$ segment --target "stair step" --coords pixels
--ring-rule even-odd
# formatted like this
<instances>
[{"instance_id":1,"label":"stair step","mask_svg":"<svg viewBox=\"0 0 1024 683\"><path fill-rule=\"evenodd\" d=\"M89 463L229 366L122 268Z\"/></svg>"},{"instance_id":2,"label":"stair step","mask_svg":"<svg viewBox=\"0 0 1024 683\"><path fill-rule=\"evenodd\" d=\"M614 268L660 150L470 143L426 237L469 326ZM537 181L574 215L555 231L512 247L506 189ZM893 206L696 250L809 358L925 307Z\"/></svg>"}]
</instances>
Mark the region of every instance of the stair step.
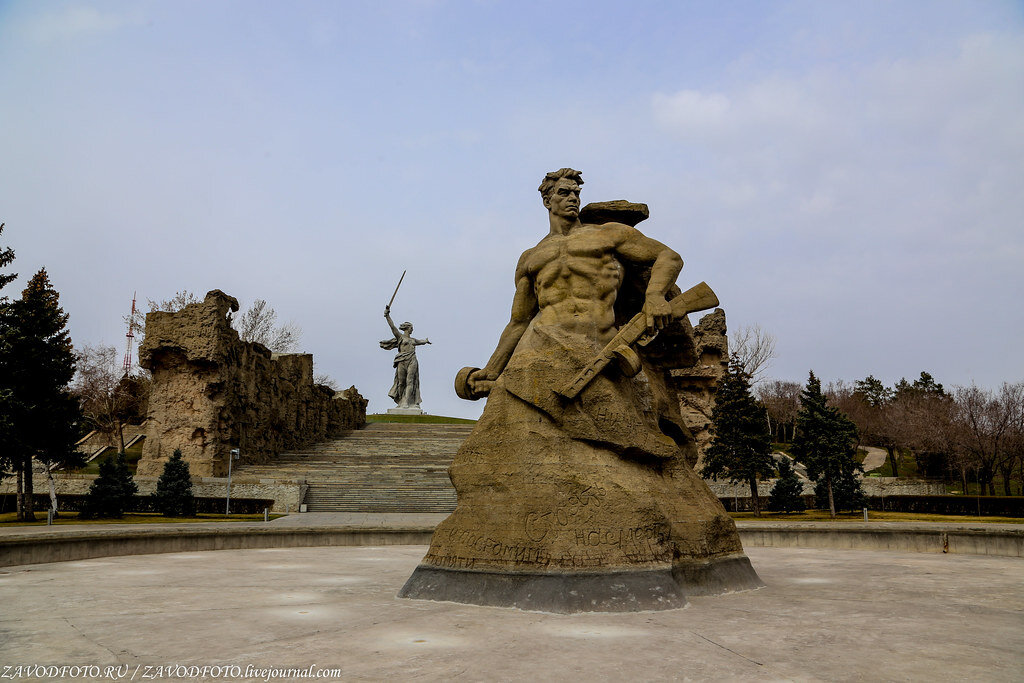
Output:
<instances>
[{"instance_id":1,"label":"stair step","mask_svg":"<svg viewBox=\"0 0 1024 683\"><path fill-rule=\"evenodd\" d=\"M259 465L242 465L235 470L236 476L304 481L310 484L304 500L310 512L450 512L455 509L456 495L448 476L448 469L458 449L473 429L473 425L431 425L388 423L373 423L342 437L281 454L270 462Z\"/></svg>"}]
</instances>

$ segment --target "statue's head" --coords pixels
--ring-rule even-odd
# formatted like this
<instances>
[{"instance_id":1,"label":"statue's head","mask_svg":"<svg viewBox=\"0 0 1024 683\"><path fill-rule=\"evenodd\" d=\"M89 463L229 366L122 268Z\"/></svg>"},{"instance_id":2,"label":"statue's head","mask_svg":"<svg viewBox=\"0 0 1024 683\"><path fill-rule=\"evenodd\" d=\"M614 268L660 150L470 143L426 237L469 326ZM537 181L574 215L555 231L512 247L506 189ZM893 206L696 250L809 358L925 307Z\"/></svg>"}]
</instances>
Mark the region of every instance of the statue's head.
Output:
<instances>
[{"instance_id":1,"label":"statue's head","mask_svg":"<svg viewBox=\"0 0 1024 683\"><path fill-rule=\"evenodd\" d=\"M409 334L411 334L413 330L413 326L412 323L407 321L402 323L399 327L399 329Z\"/></svg>"},{"instance_id":2,"label":"statue's head","mask_svg":"<svg viewBox=\"0 0 1024 683\"><path fill-rule=\"evenodd\" d=\"M542 196L543 204L551 212L557 215L573 219L578 218L580 189L583 183L581 172L570 168L563 168L556 171L547 173L538 189Z\"/></svg>"}]
</instances>

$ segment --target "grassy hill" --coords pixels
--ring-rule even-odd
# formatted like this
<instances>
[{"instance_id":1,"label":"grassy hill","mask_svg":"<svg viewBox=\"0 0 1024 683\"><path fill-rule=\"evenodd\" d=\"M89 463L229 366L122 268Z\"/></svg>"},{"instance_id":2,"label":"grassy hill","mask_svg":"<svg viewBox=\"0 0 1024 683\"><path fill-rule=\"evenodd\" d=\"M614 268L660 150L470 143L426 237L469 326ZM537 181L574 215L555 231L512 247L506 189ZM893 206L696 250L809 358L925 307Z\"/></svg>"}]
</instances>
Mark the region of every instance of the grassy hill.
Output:
<instances>
[{"instance_id":1,"label":"grassy hill","mask_svg":"<svg viewBox=\"0 0 1024 683\"><path fill-rule=\"evenodd\" d=\"M430 424L475 424L476 420L462 418L430 415L402 415L380 414L367 415L367 423L383 422L388 423L407 423Z\"/></svg>"}]
</instances>

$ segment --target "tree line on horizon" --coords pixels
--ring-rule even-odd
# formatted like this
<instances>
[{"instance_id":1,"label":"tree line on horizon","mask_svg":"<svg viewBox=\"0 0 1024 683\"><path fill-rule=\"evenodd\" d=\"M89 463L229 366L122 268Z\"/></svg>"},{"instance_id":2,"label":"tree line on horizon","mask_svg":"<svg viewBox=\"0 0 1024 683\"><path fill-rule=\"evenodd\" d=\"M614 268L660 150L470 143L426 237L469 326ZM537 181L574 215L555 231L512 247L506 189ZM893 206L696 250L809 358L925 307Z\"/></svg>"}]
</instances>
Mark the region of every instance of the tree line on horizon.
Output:
<instances>
[{"instance_id":1,"label":"tree line on horizon","mask_svg":"<svg viewBox=\"0 0 1024 683\"><path fill-rule=\"evenodd\" d=\"M972 480L984 494L997 495L997 479L1003 495L1024 495L1024 381L1004 382L995 390L975 385L946 388L925 370L913 382L903 378L889 387L871 374L852 383L842 380L830 382L821 389L828 402L855 425L857 445L884 448L890 473L897 477L908 471L911 459L921 476L958 483L965 494ZM736 360L751 379L752 390L767 421L772 442L791 445L801 429L798 418L804 386L798 382L763 377L775 350L775 337L758 326L739 327L730 337Z\"/></svg>"},{"instance_id":2,"label":"tree line on horizon","mask_svg":"<svg viewBox=\"0 0 1024 683\"><path fill-rule=\"evenodd\" d=\"M925 477L961 483L961 491L966 492L972 479L987 495L997 495L997 478L1001 480L1001 495L1024 495L1024 382L1005 382L996 390L971 385L954 387L949 392L927 372L911 382L904 378L889 387L871 375L851 383L840 380L829 383L823 390L830 403L847 416L857 428L858 444L885 449L891 476L900 476L911 458L915 461L918 473ZM802 385L792 381L770 380L757 386L755 392L764 409L773 440L782 443L792 443L800 427L796 419Z\"/></svg>"}]
</instances>

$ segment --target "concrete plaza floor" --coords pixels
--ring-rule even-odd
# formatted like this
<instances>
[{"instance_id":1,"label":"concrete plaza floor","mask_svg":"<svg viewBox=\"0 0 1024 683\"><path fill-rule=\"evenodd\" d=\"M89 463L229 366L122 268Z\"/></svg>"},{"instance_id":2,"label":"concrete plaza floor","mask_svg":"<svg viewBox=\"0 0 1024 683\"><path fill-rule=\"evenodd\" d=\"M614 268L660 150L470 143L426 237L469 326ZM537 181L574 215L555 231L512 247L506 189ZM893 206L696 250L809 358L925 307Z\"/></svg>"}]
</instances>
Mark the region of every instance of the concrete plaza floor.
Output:
<instances>
[{"instance_id":1,"label":"concrete plaza floor","mask_svg":"<svg viewBox=\"0 0 1024 683\"><path fill-rule=\"evenodd\" d=\"M0 568L0 665L128 665L132 669L165 665L232 665L283 668L341 668L343 680L442 680L637 681L660 680L1021 680L1024 670L1024 562L1019 558L864 551L752 548L746 551L768 587L756 591L692 600L687 609L645 613L556 615L446 603L400 600L394 596L426 551L424 546L259 549L115 557ZM218 680L262 680L243 677Z\"/></svg>"}]
</instances>

